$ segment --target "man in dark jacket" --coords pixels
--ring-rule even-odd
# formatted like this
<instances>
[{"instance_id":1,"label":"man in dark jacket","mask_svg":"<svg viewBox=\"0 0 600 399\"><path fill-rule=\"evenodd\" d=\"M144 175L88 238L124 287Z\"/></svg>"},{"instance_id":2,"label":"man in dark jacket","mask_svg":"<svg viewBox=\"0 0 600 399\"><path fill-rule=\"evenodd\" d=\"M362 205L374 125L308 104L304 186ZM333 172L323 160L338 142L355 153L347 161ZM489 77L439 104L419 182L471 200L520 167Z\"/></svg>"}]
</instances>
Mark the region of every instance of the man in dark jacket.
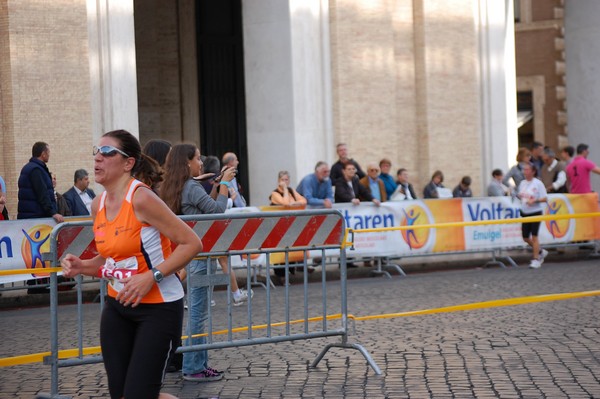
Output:
<instances>
[{"instance_id":1,"label":"man in dark jacket","mask_svg":"<svg viewBox=\"0 0 600 399\"><path fill-rule=\"evenodd\" d=\"M18 212L17 219L26 219L52 217L58 224L64 221L63 216L58 213L51 176L46 164L48 163L50 155L50 149L47 143L41 142L36 142L32 148L32 157L26 165L22 168L18 182Z\"/></svg>"},{"instance_id":2,"label":"man in dark jacket","mask_svg":"<svg viewBox=\"0 0 600 399\"><path fill-rule=\"evenodd\" d=\"M79 169L75 171L74 178L74 186L64 193L63 196L67 202L72 212L73 216L86 216L91 215L91 205L92 201L95 197L95 194L93 190L89 189L89 177L88 172L84 169Z\"/></svg>"},{"instance_id":3,"label":"man in dark jacket","mask_svg":"<svg viewBox=\"0 0 600 399\"><path fill-rule=\"evenodd\" d=\"M336 150L339 157L338 161L332 165L330 173L330 177L333 185L335 185L338 181L343 182L344 178L343 171L345 164L350 163L354 165L359 180L367 175L365 173L361 168L359 164L353 159L349 157L348 152L347 145L344 143L340 143L336 145Z\"/></svg>"},{"instance_id":4,"label":"man in dark jacket","mask_svg":"<svg viewBox=\"0 0 600 399\"><path fill-rule=\"evenodd\" d=\"M50 173L46 165L49 160L50 154L50 149L47 143L41 142L36 142L32 148L32 157L29 161L22 169L18 181L18 210L17 219L29 219L51 217L58 223L64 222L64 218L58 212L55 194ZM45 293L48 292L45 286L48 282L47 278L36 280L27 280L27 285L34 287L28 289L29 294ZM31 265L33 269L37 267L37 260L34 265Z\"/></svg>"}]
</instances>

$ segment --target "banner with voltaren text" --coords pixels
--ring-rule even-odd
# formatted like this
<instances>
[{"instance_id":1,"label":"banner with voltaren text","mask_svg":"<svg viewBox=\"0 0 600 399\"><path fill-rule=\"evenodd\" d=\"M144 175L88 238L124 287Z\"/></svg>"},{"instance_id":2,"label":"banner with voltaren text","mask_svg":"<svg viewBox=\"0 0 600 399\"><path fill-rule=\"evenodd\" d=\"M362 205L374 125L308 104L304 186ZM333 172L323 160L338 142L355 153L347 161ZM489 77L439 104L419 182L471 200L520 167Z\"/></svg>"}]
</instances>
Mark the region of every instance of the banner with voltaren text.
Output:
<instances>
[{"instance_id":1,"label":"banner with voltaren text","mask_svg":"<svg viewBox=\"0 0 600 399\"><path fill-rule=\"evenodd\" d=\"M347 252L349 256L380 257L398 257L434 253L523 247L520 223L445 227L441 228L417 228L418 226L457 222L474 222L518 218L520 213L520 201L507 197L482 197L386 202L377 207L370 203L363 203L358 206L350 204L334 204L335 208L341 212L347 228L355 230L406 227L402 230L389 230L354 234L354 249ZM56 223L52 218L40 219L0 221L0 270L31 269L31 274L0 276L0 284L47 276L42 271L48 264L43 262L42 254L50 250L49 236ZM600 239L600 217L550 220L541 223L539 235L541 244L556 244ZM544 215L560 215L599 212L597 193L580 195L562 194L549 194L547 204L543 204ZM59 243L59 256L75 247L86 257L95 255L95 246L91 229L70 229ZM249 257L237 256L231 258L232 266L243 267L249 264L263 264L267 261L264 253ZM285 254L271 254L270 260L274 265L285 262ZM291 252L288 261L303 261L303 254ZM260 208L242 208L234 212L257 212ZM311 256L321 256L320 251L311 251ZM82 218L68 218L69 222ZM272 207L268 210L283 210Z\"/></svg>"},{"instance_id":2,"label":"banner with voltaren text","mask_svg":"<svg viewBox=\"0 0 600 399\"><path fill-rule=\"evenodd\" d=\"M379 207L369 203L356 206L349 204L336 204L335 208L342 212L348 228L355 230L387 228L405 226L404 230L397 230L359 233L354 233L354 250L347 252L353 256L407 256L428 253L435 253L523 247L524 243L521 234L521 223L480 225L437 228L417 228L418 225L427 225L457 222L473 222L520 218L521 201L508 197L482 197L480 198L460 198L402 201L382 203ZM574 219L547 220L541 223L539 235L541 244L556 244L600 239L600 218L580 218ZM544 215L560 215L598 212L598 194L592 193L582 195L560 194L549 194L547 203L543 204Z\"/></svg>"}]
</instances>

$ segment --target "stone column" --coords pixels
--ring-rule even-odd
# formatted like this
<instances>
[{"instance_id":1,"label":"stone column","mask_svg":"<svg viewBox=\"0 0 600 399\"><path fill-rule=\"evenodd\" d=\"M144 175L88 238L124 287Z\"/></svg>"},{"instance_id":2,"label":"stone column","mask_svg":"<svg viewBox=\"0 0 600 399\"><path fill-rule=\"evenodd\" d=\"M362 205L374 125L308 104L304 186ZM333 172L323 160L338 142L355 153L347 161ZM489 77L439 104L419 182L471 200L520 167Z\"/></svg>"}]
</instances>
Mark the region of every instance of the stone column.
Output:
<instances>
[{"instance_id":1,"label":"stone column","mask_svg":"<svg viewBox=\"0 0 600 399\"><path fill-rule=\"evenodd\" d=\"M480 115L481 149L482 153L481 168L484 186L490 181L492 170L499 168L505 171L514 164L518 148L518 133L516 115L516 92L515 45L513 0L498 1L494 0L482 0L477 3L478 8L477 23L479 46L478 50L480 93Z\"/></svg>"},{"instance_id":2,"label":"stone column","mask_svg":"<svg viewBox=\"0 0 600 399\"><path fill-rule=\"evenodd\" d=\"M278 170L289 170L293 187L305 175L312 172L317 161L322 160L330 161L332 146L328 24L328 0L295 0L287 1L245 0L243 4L246 109L250 180L255 205L267 204L270 192L276 187Z\"/></svg>"},{"instance_id":3,"label":"stone column","mask_svg":"<svg viewBox=\"0 0 600 399\"><path fill-rule=\"evenodd\" d=\"M87 0L87 17L89 36L89 62L92 98L92 130L94 142L105 132L116 129L125 129L137 136L139 135L135 43L133 0Z\"/></svg>"},{"instance_id":4,"label":"stone column","mask_svg":"<svg viewBox=\"0 0 600 399\"><path fill-rule=\"evenodd\" d=\"M598 73L598 65L600 65L600 43L598 39L600 35L600 27L597 22L600 17L600 2L592 0L565 1L565 35L567 98L568 132L569 144L575 147L581 142L590 145L590 154L588 158L600 166L600 114L598 110L600 103L600 77ZM596 192L600 192L600 178L596 175L592 175L592 187Z\"/></svg>"}]
</instances>

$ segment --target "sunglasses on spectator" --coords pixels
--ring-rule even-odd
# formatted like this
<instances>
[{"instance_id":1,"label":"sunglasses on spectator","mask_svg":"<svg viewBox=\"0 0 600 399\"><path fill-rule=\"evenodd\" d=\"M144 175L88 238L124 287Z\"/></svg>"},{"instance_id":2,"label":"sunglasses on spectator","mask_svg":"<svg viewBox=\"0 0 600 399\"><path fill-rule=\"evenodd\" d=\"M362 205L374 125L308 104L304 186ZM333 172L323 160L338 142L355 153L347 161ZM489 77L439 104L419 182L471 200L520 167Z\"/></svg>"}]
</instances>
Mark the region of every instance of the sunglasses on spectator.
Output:
<instances>
[{"instance_id":1,"label":"sunglasses on spectator","mask_svg":"<svg viewBox=\"0 0 600 399\"><path fill-rule=\"evenodd\" d=\"M131 157L123 151L115 147L106 145L107 146L99 146L101 147L95 146L93 148L93 154L94 156L98 154L99 152L102 156L107 157L112 157L116 155L118 153L128 158Z\"/></svg>"},{"instance_id":2,"label":"sunglasses on spectator","mask_svg":"<svg viewBox=\"0 0 600 399\"><path fill-rule=\"evenodd\" d=\"M367 169L370 171L377 172L379 172L379 169L369 168L371 169Z\"/></svg>"}]
</instances>

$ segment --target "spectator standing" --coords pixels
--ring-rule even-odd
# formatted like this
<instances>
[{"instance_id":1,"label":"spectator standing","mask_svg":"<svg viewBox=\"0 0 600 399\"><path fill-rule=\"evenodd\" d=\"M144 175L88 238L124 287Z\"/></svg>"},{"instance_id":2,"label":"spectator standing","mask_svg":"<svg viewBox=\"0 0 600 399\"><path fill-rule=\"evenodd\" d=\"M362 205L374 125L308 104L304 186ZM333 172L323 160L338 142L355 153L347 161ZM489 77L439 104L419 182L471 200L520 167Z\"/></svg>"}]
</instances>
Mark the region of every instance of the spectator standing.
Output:
<instances>
[{"instance_id":1,"label":"spectator standing","mask_svg":"<svg viewBox=\"0 0 600 399\"><path fill-rule=\"evenodd\" d=\"M17 219L26 219L51 217L58 223L64 222L64 218L58 211L51 176L47 166L50 158L50 148L48 144L44 142L36 142L32 148L32 157L29 161L22 169L18 181L18 210Z\"/></svg>"},{"instance_id":2,"label":"spectator standing","mask_svg":"<svg viewBox=\"0 0 600 399\"><path fill-rule=\"evenodd\" d=\"M412 200L417 199L417 196L412 185L409 181L409 176L408 171L404 168L400 168L397 172L397 187L390 200L394 201L399 200Z\"/></svg>"},{"instance_id":3,"label":"spectator standing","mask_svg":"<svg viewBox=\"0 0 600 399\"><path fill-rule=\"evenodd\" d=\"M186 215L209 214L223 213L227 206L228 189L235 176L235 170L233 166L226 169L218 183L212 187L211 194L216 196L216 200L204 190L203 186L193 178L202 175L202 163L199 149L194 144L176 144L172 149L167 158L165 166L165 180L160 189L161 197L167 205L175 214ZM184 353L183 366L183 379L200 382L216 381L222 379L224 374L208 366L208 354L206 350ZM204 333L204 325L208 317L208 286L188 287L189 309L189 314L191 330L187 331L188 337ZM192 276L204 276L215 273L216 265L213 259L193 259L187 267L187 272ZM191 344L196 345L206 343L205 337L191 338ZM236 294L248 297L247 293L238 292L233 294L236 301Z\"/></svg>"},{"instance_id":4,"label":"spectator standing","mask_svg":"<svg viewBox=\"0 0 600 399\"><path fill-rule=\"evenodd\" d=\"M220 160L215 156L209 155L203 158L203 173L199 176L194 178L199 181L204 188L207 193L211 193L216 181L218 185L217 179L219 178L221 173ZM231 200L229 198L228 209L233 205Z\"/></svg>"},{"instance_id":5,"label":"spectator standing","mask_svg":"<svg viewBox=\"0 0 600 399\"><path fill-rule=\"evenodd\" d=\"M511 190L507 186L502 183L503 177L503 173L501 169L495 169L492 173L492 179L489 185L488 184L487 195L491 197L496 196L507 196L511 194Z\"/></svg>"},{"instance_id":6,"label":"spectator standing","mask_svg":"<svg viewBox=\"0 0 600 399\"><path fill-rule=\"evenodd\" d=\"M72 216L87 216L91 215L91 204L96 195L93 190L89 188L89 173L84 169L77 169L74 174L74 185L62 195L72 212Z\"/></svg>"},{"instance_id":7,"label":"spectator standing","mask_svg":"<svg viewBox=\"0 0 600 399\"><path fill-rule=\"evenodd\" d=\"M568 192L567 187L567 176L565 170L566 166L565 163L556 159L554 151L547 147L542 154L543 164L541 171L539 174L540 178L544 185L548 193L564 193Z\"/></svg>"},{"instance_id":8,"label":"spectator standing","mask_svg":"<svg viewBox=\"0 0 600 399\"><path fill-rule=\"evenodd\" d=\"M388 158L384 158L379 162L380 172L379 178L384 182L386 195L389 200L397 187L397 183L393 180L395 179L390 175L391 166L391 162Z\"/></svg>"},{"instance_id":9,"label":"spectator standing","mask_svg":"<svg viewBox=\"0 0 600 399\"><path fill-rule=\"evenodd\" d=\"M600 174L600 167L596 166L596 164L586 158L589 156L589 145L581 143L577 147L577 155L567 167L566 172L570 182L570 192L577 194L588 193L592 192L590 172Z\"/></svg>"},{"instance_id":10,"label":"spectator standing","mask_svg":"<svg viewBox=\"0 0 600 399\"><path fill-rule=\"evenodd\" d=\"M471 182L472 182L470 176L464 176L461 180L459 184L455 187L452 193L452 194L454 198L469 197L473 197L472 192L470 188Z\"/></svg>"},{"instance_id":11,"label":"spectator standing","mask_svg":"<svg viewBox=\"0 0 600 399\"><path fill-rule=\"evenodd\" d=\"M234 177L229 188L229 194L233 202L233 207L246 207L247 203L246 199L242 196L242 188L238 182L236 177ZM237 175L237 170L239 163L239 161L236 154L232 152L228 152L223 155L222 163L223 167L232 168L236 171L235 176Z\"/></svg>"},{"instance_id":12,"label":"spectator standing","mask_svg":"<svg viewBox=\"0 0 600 399\"><path fill-rule=\"evenodd\" d=\"M343 173L344 165L347 163L352 163L354 166L359 179L367 176L356 161L349 157L347 145L344 143L339 143L336 147L337 154L339 158L337 162L332 165L331 170L331 176L332 184L335 185L337 181L344 181Z\"/></svg>"},{"instance_id":13,"label":"spectator standing","mask_svg":"<svg viewBox=\"0 0 600 399\"><path fill-rule=\"evenodd\" d=\"M137 168L148 159L141 151L141 146L134 136L122 129L104 134L94 148L95 180L107 190L93 200L92 213L98 255L92 259L83 260L68 253L61 262L65 277L73 277L79 274L106 277L109 281L107 299L101 316L100 340L111 398L175 398L171 395L160 392L168 359L175 349L172 344L180 336L183 317L183 286L174 273L182 268L198 253L202 251L202 243L190 227L174 215L155 193L139 181L132 178ZM122 279L111 278L116 269L129 276ZM171 241L178 245L172 250Z\"/></svg>"},{"instance_id":14,"label":"spectator standing","mask_svg":"<svg viewBox=\"0 0 600 399\"><path fill-rule=\"evenodd\" d=\"M6 207L6 187L5 182L2 177L1 175L0 178L0 221L3 220L9 220L9 216L8 211Z\"/></svg>"},{"instance_id":15,"label":"spectator standing","mask_svg":"<svg viewBox=\"0 0 600 399\"><path fill-rule=\"evenodd\" d=\"M142 152L156 161L162 169L166 161L166 158L172 148L172 144L168 141L160 139L152 139L147 142L143 148Z\"/></svg>"},{"instance_id":16,"label":"spectator standing","mask_svg":"<svg viewBox=\"0 0 600 399\"><path fill-rule=\"evenodd\" d=\"M368 190L372 197L380 202L384 202L387 201L387 195L384 182L379 178L380 170L378 166L374 163L367 164L367 175L359 180L359 183Z\"/></svg>"},{"instance_id":17,"label":"spectator standing","mask_svg":"<svg viewBox=\"0 0 600 399\"><path fill-rule=\"evenodd\" d=\"M302 179L297 187L296 191L305 197L309 206L316 207L331 208L334 201L332 183L329 177L330 175L330 170L326 162L318 161L315 167L315 172L306 176Z\"/></svg>"},{"instance_id":18,"label":"spectator standing","mask_svg":"<svg viewBox=\"0 0 600 399\"><path fill-rule=\"evenodd\" d=\"M538 174L539 173L540 173L543 165L544 163L542 158L543 152L545 148L543 143L536 141L534 141L532 145L531 152L531 158L530 162L532 162L536 168Z\"/></svg>"},{"instance_id":19,"label":"spectator standing","mask_svg":"<svg viewBox=\"0 0 600 399\"><path fill-rule=\"evenodd\" d=\"M18 208L17 219L29 219L51 217L58 223L64 222L63 215L59 213L51 175L47 165L50 158L50 148L48 144L44 142L36 142L32 147L32 156L29 161L22 169L18 181ZM49 282L48 278L26 280L26 285L31 286L27 291L28 294L43 294L48 292L45 285Z\"/></svg>"},{"instance_id":20,"label":"spectator standing","mask_svg":"<svg viewBox=\"0 0 600 399\"><path fill-rule=\"evenodd\" d=\"M288 171L280 171L278 174L278 185L276 189L272 192L269 198L271 205L294 206L304 206L307 204L307 200L290 186L290 177Z\"/></svg>"},{"instance_id":21,"label":"spectator standing","mask_svg":"<svg viewBox=\"0 0 600 399\"><path fill-rule=\"evenodd\" d=\"M522 170L525 164L530 163L531 157L531 152L526 147L521 147L518 151L516 159L517 164L512 167L511 168L504 177L503 184L510 186L510 181L512 178L514 185L517 189L524 177Z\"/></svg>"},{"instance_id":22,"label":"spectator standing","mask_svg":"<svg viewBox=\"0 0 600 399\"><path fill-rule=\"evenodd\" d=\"M220 187L219 184L227 167L221 169L220 162L217 156L208 155L204 157L203 162L202 174L194 179L199 181L202 186L211 197L216 200L219 194ZM227 257L218 257L217 260L224 274L229 274L231 290L233 297L233 306L241 306L247 299L248 293L251 297L254 294L252 290L247 291L239 288L234 270L229 267ZM233 204L231 198L227 198L227 209L231 208ZM218 187L218 190L213 190L214 187ZM215 305L213 299L211 306Z\"/></svg>"},{"instance_id":23,"label":"spectator standing","mask_svg":"<svg viewBox=\"0 0 600 399\"><path fill-rule=\"evenodd\" d=\"M535 177L536 173L535 166L531 163L524 165L523 169L524 179L520 184L518 188L518 196L521 201L521 217L526 218L530 217L541 216L544 211L540 203L547 202L547 193L543 183ZM532 249L532 255L533 257L529 266L532 268L540 268L548 252L540 247L538 236L540 222L535 222L525 223L522 223L522 235L523 239Z\"/></svg>"},{"instance_id":24,"label":"spectator standing","mask_svg":"<svg viewBox=\"0 0 600 399\"><path fill-rule=\"evenodd\" d=\"M56 189L57 181L56 175L53 173L51 173L52 182L54 191L55 201L56 199L57 209L58 213L64 216L72 216L72 212L65 198L54 189Z\"/></svg>"},{"instance_id":25,"label":"spectator standing","mask_svg":"<svg viewBox=\"0 0 600 399\"><path fill-rule=\"evenodd\" d=\"M428 199L429 198L440 198L438 188L444 188L443 183L444 178L443 174L440 170L436 170L433 174L431 180L425 187L423 191L424 198Z\"/></svg>"},{"instance_id":26,"label":"spectator standing","mask_svg":"<svg viewBox=\"0 0 600 399\"><path fill-rule=\"evenodd\" d=\"M359 205L361 201L372 201L374 204L379 205L380 201L372 197L371 193L364 186L360 184L357 175L357 170L353 163L349 162L344 165L343 174L343 180L338 180L335 184L335 203L352 203L355 205Z\"/></svg>"},{"instance_id":27,"label":"spectator standing","mask_svg":"<svg viewBox=\"0 0 600 399\"><path fill-rule=\"evenodd\" d=\"M572 162L574 154L575 154L575 149L571 146L566 146L561 150L560 154L560 158L564 161L566 165L570 164Z\"/></svg>"}]
</instances>

